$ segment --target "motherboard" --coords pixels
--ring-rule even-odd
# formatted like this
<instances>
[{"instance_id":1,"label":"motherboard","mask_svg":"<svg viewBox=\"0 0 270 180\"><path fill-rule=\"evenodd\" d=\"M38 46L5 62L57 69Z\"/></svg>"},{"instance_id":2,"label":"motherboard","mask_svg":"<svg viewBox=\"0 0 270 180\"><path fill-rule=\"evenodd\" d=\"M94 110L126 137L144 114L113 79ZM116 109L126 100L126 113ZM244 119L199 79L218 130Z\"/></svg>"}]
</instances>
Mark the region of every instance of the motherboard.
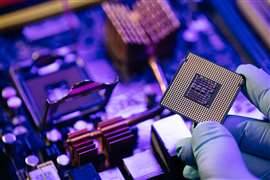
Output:
<instances>
[{"instance_id":1,"label":"motherboard","mask_svg":"<svg viewBox=\"0 0 270 180\"><path fill-rule=\"evenodd\" d=\"M262 1L258 3L228 0L127 0L82 2L78 3L67 0L57 1L41 1L25 3L22 10L7 1L0 1L0 45L0 179L22 180L27 179L36 180L81 179L183 179L182 172L184 165L176 156L175 149L179 138L190 137L192 121L160 106L160 102L169 84L173 83L175 75L191 54L208 59L211 65L222 67L224 71L236 75L234 72L240 64L253 64L270 73L270 61L269 44L261 28L265 28L264 24L255 23L247 8L253 8L257 11L264 6L270 10L269 1ZM188 99L199 107L204 107L219 111L219 108L209 108L216 103L215 98L226 99L226 94L219 96L226 84L216 78L216 74L210 77L207 73L185 70L186 75L176 83L181 84L190 75L190 81L186 88L182 98ZM241 92L237 95L233 92L230 101L230 109L224 109L220 122L227 114L248 117L263 120L264 116ZM264 8L259 20L269 25L269 13ZM184 108L186 112L197 114L198 110L187 103ZM18 23L5 20L12 16ZM30 13L25 20L20 13ZM205 86L207 93L201 92L201 86ZM58 6L63 8L58 13ZM240 90L238 85L235 91Z\"/></svg>"}]
</instances>

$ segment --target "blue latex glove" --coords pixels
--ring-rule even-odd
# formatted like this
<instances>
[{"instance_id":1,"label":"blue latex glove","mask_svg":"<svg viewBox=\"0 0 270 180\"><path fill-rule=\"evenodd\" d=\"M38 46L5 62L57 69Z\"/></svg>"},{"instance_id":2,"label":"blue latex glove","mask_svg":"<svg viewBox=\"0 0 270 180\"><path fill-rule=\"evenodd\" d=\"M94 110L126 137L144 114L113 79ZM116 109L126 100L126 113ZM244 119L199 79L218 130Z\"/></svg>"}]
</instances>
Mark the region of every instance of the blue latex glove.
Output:
<instances>
[{"instance_id":1,"label":"blue latex glove","mask_svg":"<svg viewBox=\"0 0 270 180\"><path fill-rule=\"evenodd\" d=\"M249 65L241 65L237 68L236 72L243 75L245 77L246 83L246 88L247 94L249 98L256 107L259 108L262 113L270 120L270 76L264 71L252 65L248 64Z\"/></svg>"},{"instance_id":2,"label":"blue latex glove","mask_svg":"<svg viewBox=\"0 0 270 180\"><path fill-rule=\"evenodd\" d=\"M208 122L200 123L193 131L192 137L181 141L177 149L178 156L188 165L184 169L184 176L192 179L196 178L207 179L255 179L255 176L261 179L270 179L270 123L258 121L252 119L234 116L228 116L223 126L215 122ZM246 82L246 92L253 103L270 119L270 76L260 69L259 69L252 65L240 65L237 70L237 72L245 76Z\"/></svg>"}]
</instances>

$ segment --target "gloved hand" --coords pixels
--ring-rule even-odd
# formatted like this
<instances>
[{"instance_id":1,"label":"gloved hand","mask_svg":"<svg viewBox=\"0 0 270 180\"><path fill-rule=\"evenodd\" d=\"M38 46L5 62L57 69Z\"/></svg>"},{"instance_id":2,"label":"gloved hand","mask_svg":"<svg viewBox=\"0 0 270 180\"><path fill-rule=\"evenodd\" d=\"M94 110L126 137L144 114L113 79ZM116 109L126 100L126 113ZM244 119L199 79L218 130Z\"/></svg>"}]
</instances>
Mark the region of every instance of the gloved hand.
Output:
<instances>
[{"instance_id":1,"label":"gloved hand","mask_svg":"<svg viewBox=\"0 0 270 180\"><path fill-rule=\"evenodd\" d=\"M184 176L192 179L196 178L207 179L256 179L257 176L261 179L270 179L270 123L247 118L234 116L228 116L225 121L223 126L215 122L205 122L198 124L196 128L193 130L192 137L181 141L177 148L177 155L188 165L184 169ZM259 69L252 65L240 65L236 72L242 74L246 80L245 89L246 87L246 93L252 102L270 119L270 76L261 69Z\"/></svg>"}]
</instances>

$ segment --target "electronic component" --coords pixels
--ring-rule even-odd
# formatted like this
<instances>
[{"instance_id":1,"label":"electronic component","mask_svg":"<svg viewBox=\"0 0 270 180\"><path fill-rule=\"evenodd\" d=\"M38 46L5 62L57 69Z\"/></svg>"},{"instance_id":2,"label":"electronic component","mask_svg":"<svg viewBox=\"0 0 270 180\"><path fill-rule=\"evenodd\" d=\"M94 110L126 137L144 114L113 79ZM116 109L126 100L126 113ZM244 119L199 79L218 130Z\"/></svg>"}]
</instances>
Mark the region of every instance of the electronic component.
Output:
<instances>
[{"instance_id":1,"label":"electronic component","mask_svg":"<svg viewBox=\"0 0 270 180\"><path fill-rule=\"evenodd\" d=\"M36 167L38 165L39 161L38 157L35 155L30 155L26 157L25 160L26 165L27 165L32 168Z\"/></svg>"},{"instance_id":2,"label":"electronic component","mask_svg":"<svg viewBox=\"0 0 270 180\"><path fill-rule=\"evenodd\" d=\"M194 54L189 53L185 61L180 68L162 100L161 105L194 121L199 122L213 120L221 123L224 117L228 111L243 82L242 76L230 71Z\"/></svg>"},{"instance_id":3,"label":"electronic component","mask_svg":"<svg viewBox=\"0 0 270 180\"><path fill-rule=\"evenodd\" d=\"M95 129L94 124L91 122L87 122L83 120L79 120L74 123L73 127L75 130L79 130L86 129L90 131Z\"/></svg>"},{"instance_id":4,"label":"electronic component","mask_svg":"<svg viewBox=\"0 0 270 180\"><path fill-rule=\"evenodd\" d=\"M1 139L2 139L2 142L6 144L14 144L12 143L16 142L16 136L15 135L11 133L6 133L8 134L4 134Z\"/></svg>"},{"instance_id":5,"label":"electronic component","mask_svg":"<svg viewBox=\"0 0 270 180\"><path fill-rule=\"evenodd\" d=\"M22 102L20 98L16 96L15 96L13 97L12 97L7 100L7 104L10 109L15 110L21 107L22 106Z\"/></svg>"},{"instance_id":6,"label":"electronic component","mask_svg":"<svg viewBox=\"0 0 270 180\"><path fill-rule=\"evenodd\" d=\"M54 161L47 161L47 162L40 164L36 167L38 168L34 170L29 172L29 179L32 180L38 180L42 179L51 180L60 180L60 178L58 174L58 171L53 162Z\"/></svg>"},{"instance_id":7,"label":"electronic component","mask_svg":"<svg viewBox=\"0 0 270 180\"><path fill-rule=\"evenodd\" d=\"M107 158L111 161L117 160L133 151L134 145L136 142L136 134L131 130L130 126L134 125L147 119L154 117L160 113L163 110L158 106L144 112L132 115L126 118L119 117L110 119L103 122L98 123L96 131L90 131L85 129L69 133L66 141L66 145L67 151L69 151L71 155L71 160L73 165L78 165L83 164L97 158L100 153L106 154ZM94 143L95 140L99 140L99 143ZM121 149L121 151L118 150Z\"/></svg>"},{"instance_id":8,"label":"electronic component","mask_svg":"<svg viewBox=\"0 0 270 180\"><path fill-rule=\"evenodd\" d=\"M120 170L118 170L120 169L116 167L114 168L108 169L99 173L99 177L100 176L102 180L112 180L110 179L117 180L125 180L125 179L122 174Z\"/></svg>"},{"instance_id":9,"label":"electronic component","mask_svg":"<svg viewBox=\"0 0 270 180\"><path fill-rule=\"evenodd\" d=\"M138 14L138 20L140 24L143 28L150 40L152 47L157 55L161 57L165 56L169 56L172 52L175 46L176 41L176 37L177 31L180 26L180 23L172 9L169 4L166 0L158 0L154 1L144 0L137 0L134 5L134 12Z\"/></svg>"},{"instance_id":10,"label":"electronic component","mask_svg":"<svg viewBox=\"0 0 270 180\"><path fill-rule=\"evenodd\" d=\"M88 164L81 166L72 170L70 173L71 179L74 180L101 180L100 176L99 175L96 171L93 165L91 164Z\"/></svg>"},{"instance_id":11,"label":"electronic component","mask_svg":"<svg viewBox=\"0 0 270 180\"><path fill-rule=\"evenodd\" d=\"M117 80L111 83L101 83L85 80L78 83L75 83L67 93L58 97L53 96L53 99L47 98L45 106L44 115L42 118L42 125L45 126L49 124L56 124L73 118L92 113L104 110L105 107L109 100L111 95L114 88L118 82Z\"/></svg>"},{"instance_id":12,"label":"electronic component","mask_svg":"<svg viewBox=\"0 0 270 180\"><path fill-rule=\"evenodd\" d=\"M133 66L137 64L141 61L145 61L151 53L147 50L149 46L152 46L152 50L159 54L167 54L172 51L174 46L175 34L180 25L178 20L166 1L162 0L153 1L143 0L139 0L135 2L132 10L124 4L118 3L107 2L103 4L103 8L108 18L107 27L107 45L112 55L124 65L131 65ZM117 46L115 46L115 41L117 41Z\"/></svg>"},{"instance_id":13,"label":"electronic component","mask_svg":"<svg viewBox=\"0 0 270 180\"><path fill-rule=\"evenodd\" d=\"M160 86L162 92L165 92L167 85L167 81L162 71L157 62L155 55L166 56L170 55L175 45L176 33L180 25L178 20L168 4L165 0L150 1L148 0L137 0L131 11L125 4L107 2L103 4L103 8L108 18L106 30L107 32L107 43L108 51L115 61L116 66L118 66L120 70L126 76L135 72L142 68L147 59L150 66Z\"/></svg>"},{"instance_id":14,"label":"electronic component","mask_svg":"<svg viewBox=\"0 0 270 180\"><path fill-rule=\"evenodd\" d=\"M162 179L162 178L166 179L163 171L157 160L155 158L151 150L145 150L145 151L132 155L134 156L128 157L123 159L123 167L128 179L138 180L145 179Z\"/></svg>"},{"instance_id":15,"label":"electronic component","mask_svg":"<svg viewBox=\"0 0 270 180\"><path fill-rule=\"evenodd\" d=\"M62 154L58 156L56 160L57 164L64 167L69 165L70 163L70 159L66 154Z\"/></svg>"},{"instance_id":16,"label":"electronic component","mask_svg":"<svg viewBox=\"0 0 270 180\"><path fill-rule=\"evenodd\" d=\"M97 160L98 152L98 148L91 137L91 135L87 134L89 132L85 129L83 130L78 131L68 134L67 145L67 149L70 153L71 154L71 158L72 164L76 166L87 163L87 162L92 161L96 158Z\"/></svg>"},{"instance_id":17,"label":"electronic component","mask_svg":"<svg viewBox=\"0 0 270 180\"><path fill-rule=\"evenodd\" d=\"M28 129L24 126L20 125L18 126L17 126L13 129L13 133L17 136L27 134L28 133Z\"/></svg>"},{"instance_id":18,"label":"electronic component","mask_svg":"<svg viewBox=\"0 0 270 180\"><path fill-rule=\"evenodd\" d=\"M7 133L3 135L1 139L4 144L5 149L5 153L10 156L14 156L12 155L16 154L16 144L17 140L16 136L12 133Z\"/></svg>"},{"instance_id":19,"label":"electronic component","mask_svg":"<svg viewBox=\"0 0 270 180\"><path fill-rule=\"evenodd\" d=\"M202 75L196 73L189 86L184 95L184 97L195 102L204 106L208 108L210 107L215 98L218 93L221 86L220 84L210 79L205 77Z\"/></svg>"},{"instance_id":20,"label":"electronic component","mask_svg":"<svg viewBox=\"0 0 270 180\"><path fill-rule=\"evenodd\" d=\"M68 174L71 169L70 157L69 156L65 154L63 154L59 155L56 159L56 161L59 172L61 179L68 179L69 175L70 174Z\"/></svg>"},{"instance_id":21,"label":"electronic component","mask_svg":"<svg viewBox=\"0 0 270 180\"><path fill-rule=\"evenodd\" d=\"M108 101L113 89L117 82L110 84L105 84L88 81L84 81L89 79L89 75L84 67L84 62L78 57L73 61L67 62L65 57L74 53L69 49L67 49L64 54L57 51L53 52L41 51L33 54L33 62L32 60L17 64L11 67L10 73L13 80L37 127L42 128L48 125L55 124L59 124L70 121L76 117L102 110Z\"/></svg>"},{"instance_id":22,"label":"electronic component","mask_svg":"<svg viewBox=\"0 0 270 180\"><path fill-rule=\"evenodd\" d=\"M111 159L119 159L124 156L131 153L133 150L134 146L136 142L136 136L135 132L131 129L127 123L124 118L118 117L117 119L117 117L110 120L105 121L98 124L98 129L102 132L103 136L103 141L104 149L108 155ZM121 151L118 150L121 149Z\"/></svg>"},{"instance_id":23,"label":"electronic component","mask_svg":"<svg viewBox=\"0 0 270 180\"><path fill-rule=\"evenodd\" d=\"M146 44L150 44L150 40L143 29L138 21L135 21L132 15L132 11L126 6L122 4L118 3L117 4L109 2L105 2L102 6L109 20L106 23L106 44L110 55L113 59L115 64L124 76L127 76L139 70L145 62L145 59L147 59Z\"/></svg>"},{"instance_id":24,"label":"electronic component","mask_svg":"<svg viewBox=\"0 0 270 180\"><path fill-rule=\"evenodd\" d=\"M86 129L88 124L86 121L82 120L79 120L75 122L73 126L73 127L75 130L79 130Z\"/></svg>"},{"instance_id":25,"label":"electronic component","mask_svg":"<svg viewBox=\"0 0 270 180\"><path fill-rule=\"evenodd\" d=\"M13 117L11 121L12 121L12 124L17 125L24 123L26 120L26 118L22 115L17 115Z\"/></svg>"},{"instance_id":26,"label":"electronic component","mask_svg":"<svg viewBox=\"0 0 270 180\"><path fill-rule=\"evenodd\" d=\"M16 96L16 91L13 87L9 86L4 88L3 87L1 94L4 99L8 99L14 96Z\"/></svg>"},{"instance_id":27,"label":"electronic component","mask_svg":"<svg viewBox=\"0 0 270 180\"><path fill-rule=\"evenodd\" d=\"M181 180L183 178L179 172L182 172L181 169L183 170L184 166L184 164L179 161L179 157L177 157L176 152L176 147L180 140L189 137L191 137L191 134L186 125L183 119L178 115L171 115L171 116L161 119L153 123L151 130L151 142L153 151L154 151L157 158L164 169L173 177L177 177Z\"/></svg>"},{"instance_id":28,"label":"electronic component","mask_svg":"<svg viewBox=\"0 0 270 180\"><path fill-rule=\"evenodd\" d=\"M62 139L62 135L60 131L58 129L54 128L54 129L49 130L51 131L46 132L46 139L51 142L53 143L59 141L63 140Z\"/></svg>"}]
</instances>

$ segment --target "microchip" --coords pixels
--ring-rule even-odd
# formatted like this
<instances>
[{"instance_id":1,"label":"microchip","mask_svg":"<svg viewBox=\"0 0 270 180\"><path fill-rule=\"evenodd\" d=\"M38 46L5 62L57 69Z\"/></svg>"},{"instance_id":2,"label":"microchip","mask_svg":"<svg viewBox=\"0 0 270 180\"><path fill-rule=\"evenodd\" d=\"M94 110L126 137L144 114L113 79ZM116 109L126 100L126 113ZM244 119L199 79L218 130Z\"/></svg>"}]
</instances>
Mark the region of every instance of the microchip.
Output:
<instances>
[{"instance_id":1,"label":"microchip","mask_svg":"<svg viewBox=\"0 0 270 180\"><path fill-rule=\"evenodd\" d=\"M199 74L195 74L195 75L192 81L184 95L184 97L189 99L208 108L210 107L218 92L221 86L220 84L214 81Z\"/></svg>"},{"instance_id":2,"label":"microchip","mask_svg":"<svg viewBox=\"0 0 270 180\"><path fill-rule=\"evenodd\" d=\"M208 121L213 120L221 123L227 113L243 82L242 76L226 69L211 62L194 54L189 53L184 62L175 76L174 79L170 85L161 101L161 105L196 122Z\"/></svg>"}]
</instances>

